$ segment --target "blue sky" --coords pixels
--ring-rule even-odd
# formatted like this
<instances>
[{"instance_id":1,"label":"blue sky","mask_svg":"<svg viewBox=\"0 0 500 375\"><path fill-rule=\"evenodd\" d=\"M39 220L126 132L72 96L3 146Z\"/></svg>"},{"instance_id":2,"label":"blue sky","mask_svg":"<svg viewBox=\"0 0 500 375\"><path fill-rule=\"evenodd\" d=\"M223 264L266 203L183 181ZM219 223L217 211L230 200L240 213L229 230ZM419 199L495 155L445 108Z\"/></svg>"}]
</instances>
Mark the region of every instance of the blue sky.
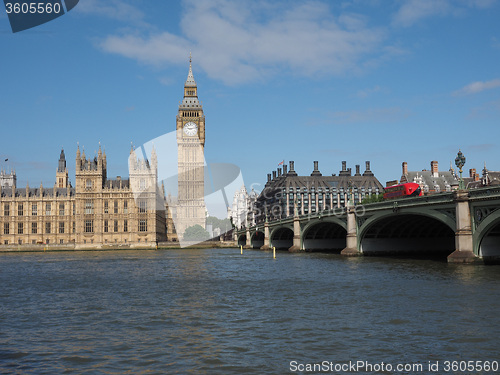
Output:
<instances>
[{"instance_id":1,"label":"blue sky","mask_svg":"<svg viewBox=\"0 0 500 375\"><path fill-rule=\"evenodd\" d=\"M352 168L370 159L372 170L382 183L401 177L401 162L408 161L409 170L430 169L430 160L438 160L441 169L447 170L460 147L467 158L466 171L470 168L500 170L498 151L500 143L500 3L492 0L326 1L190 1L80 0L79 5L66 15L39 27L12 34L5 12L0 15L1 70L0 81L1 168L16 168L19 186L54 183L60 149L65 148L70 178L73 183L77 141L89 157L95 154L100 140L108 156L108 177L128 176L127 161L131 142L138 146L175 129L175 118L188 70L188 55L192 52L194 74L206 117L206 158L208 162L233 163L241 168L246 187L264 185L267 175L282 161L294 160L297 173L309 175L316 159L323 174L339 173L342 159Z\"/></svg>"}]
</instances>

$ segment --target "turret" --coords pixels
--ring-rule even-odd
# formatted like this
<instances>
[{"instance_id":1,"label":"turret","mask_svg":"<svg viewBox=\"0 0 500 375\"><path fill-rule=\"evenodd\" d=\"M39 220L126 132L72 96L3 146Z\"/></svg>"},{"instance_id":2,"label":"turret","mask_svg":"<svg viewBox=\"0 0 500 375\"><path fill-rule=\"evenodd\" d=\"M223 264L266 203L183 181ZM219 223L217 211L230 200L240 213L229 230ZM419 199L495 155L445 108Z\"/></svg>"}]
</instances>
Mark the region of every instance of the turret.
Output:
<instances>
[{"instance_id":1,"label":"turret","mask_svg":"<svg viewBox=\"0 0 500 375\"><path fill-rule=\"evenodd\" d=\"M77 171L81 170L82 162L81 155L79 147L79 143L77 144L76 161L76 171Z\"/></svg>"}]
</instances>

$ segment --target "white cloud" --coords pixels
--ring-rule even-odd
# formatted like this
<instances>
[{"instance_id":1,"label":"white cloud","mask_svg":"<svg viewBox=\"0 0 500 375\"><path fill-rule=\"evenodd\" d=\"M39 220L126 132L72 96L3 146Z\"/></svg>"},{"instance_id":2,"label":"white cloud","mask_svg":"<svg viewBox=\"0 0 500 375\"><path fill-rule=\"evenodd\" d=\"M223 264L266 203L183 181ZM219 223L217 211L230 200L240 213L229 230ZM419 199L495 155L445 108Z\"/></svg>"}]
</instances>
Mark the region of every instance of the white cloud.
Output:
<instances>
[{"instance_id":1,"label":"white cloud","mask_svg":"<svg viewBox=\"0 0 500 375\"><path fill-rule=\"evenodd\" d=\"M381 91L381 87L377 85L371 88L366 88L358 91L356 95L359 98L365 98L373 94Z\"/></svg>"},{"instance_id":2,"label":"white cloud","mask_svg":"<svg viewBox=\"0 0 500 375\"><path fill-rule=\"evenodd\" d=\"M460 89L453 92L452 95L457 96L475 94L486 90L493 89L500 86L500 79L494 79L486 82L481 81L473 82L467 85Z\"/></svg>"},{"instance_id":3,"label":"white cloud","mask_svg":"<svg viewBox=\"0 0 500 375\"><path fill-rule=\"evenodd\" d=\"M99 15L105 17L122 21L132 22L136 24L141 24L145 25L144 20L144 14L140 9L120 0L108 0L104 1L100 0L86 0L84 1L80 1L75 9L79 12L90 14Z\"/></svg>"},{"instance_id":4,"label":"white cloud","mask_svg":"<svg viewBox=\"0 0 500 375\"><path fill-rule=\"evenodd\" d=\"M104 51L119 54L151 65L160 66L185 62L188 51L192 50L195 64L203 69L210 77L221 80L228 84L235 84L267 78L273 74L289 73L317 77L328 76L360 71L382 56L392 53L381 45L387 34L380 28L366 26L364 18L351 13L337 17L332 12L328 4L316 2L292 4L288 3L246 2L235 2L224 0L211 1L187 1L181 21L182 36L165 32L146 35L128 34L108 36L99 44Z\"/></svg>"},{"instance_id":5,"label":"white cloud","mask_svg":"<svg viewBox=\"0 0 500 375\"><path fill-rule=\"evenodd\" d=\"M451 8L447 0L410 0L403 3L403 4L395 15L393 21L394 24L400 26L411 26L422 18L438 15L443 15L449 12Z\"/></svg>"},{"instance_id":6,"label":"white cloud","mask_svg":"<svg viewBox=\"0 0 500 375\"><path fill-rule=\"evenodd\" d=\"M486 9L495 4L496 0L452 0L408 0L403 2L401 6L393 17L393 24L397 26L410 27L422 19L435 16L449 16L447 15L462 16L471 8Z\"/></svg>"},{"instance_id":7,"label":"white cloud","mask_svg":"<svg viewBox=\"0 0 500 375\"><path fill-rule=\"evenodd\" d=\"M500 112L500 100L494 100L486 103L480 106L472 108L466 119L475 121L479 120L498 119Z\"/></svg>"}]
</instances>

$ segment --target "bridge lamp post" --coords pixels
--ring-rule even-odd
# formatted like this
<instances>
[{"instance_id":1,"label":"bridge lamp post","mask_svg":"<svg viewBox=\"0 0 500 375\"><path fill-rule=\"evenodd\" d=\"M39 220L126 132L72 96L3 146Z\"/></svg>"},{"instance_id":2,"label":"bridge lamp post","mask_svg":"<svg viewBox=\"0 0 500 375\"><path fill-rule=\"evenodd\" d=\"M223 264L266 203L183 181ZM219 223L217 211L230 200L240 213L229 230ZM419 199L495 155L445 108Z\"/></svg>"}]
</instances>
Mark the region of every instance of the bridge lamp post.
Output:
<instances>
[{"instance_id":1,"label":"bridge lamp post","mask_svg":"<svg viewBox=\"0 0 500 375\"><path fill-rule=\"evenodd\" d=\"M348 181L347 198L347 202L346 206L354 205L352 201L351 200L353 192L353 184L352 180L350 180Z\"/></svg>"},{"instance_id":2,"label":"bridge lamp post","mask_svg":"<svg viewBox=\"0 0 500 375\"><path fill-rule=\"evenodd\" d=\"M455 160L455 163L458 168L459 168L460 177L459 184L459 188L460 190L465 189L464 184L462 177L462 173L463 171L462 169L465 164L466 160L465 156L463 154L459 148L459 151Z\"/></svg>"}]
</instances>

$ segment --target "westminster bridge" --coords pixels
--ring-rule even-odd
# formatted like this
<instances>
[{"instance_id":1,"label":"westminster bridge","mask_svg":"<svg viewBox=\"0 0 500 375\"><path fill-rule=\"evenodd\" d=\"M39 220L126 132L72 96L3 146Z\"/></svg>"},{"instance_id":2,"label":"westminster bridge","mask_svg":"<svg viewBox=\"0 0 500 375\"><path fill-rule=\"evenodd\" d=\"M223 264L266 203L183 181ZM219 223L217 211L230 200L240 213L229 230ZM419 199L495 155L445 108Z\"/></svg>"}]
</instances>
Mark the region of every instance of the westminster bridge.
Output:
<instances>
[{"instance_id":1,"label":"westminster bridge","mask_svg":"<svg viewBox=\"0 0 500 375\"><path fill-rule=\"evenodd\" d=\"M446 255L449 262L460 263L468 263L480 260L498 262L500 258L500 187L487 187L470 190L460 190L419 197L400 199L355 206L350 204L346 207L338 207L333 210L325 210L311 214L291 216L235 231L238 244L245 247L264 250L273 248L292 251L339 251L344 256L409 254L426 255Z\"/></svg>"}]
</instances>

